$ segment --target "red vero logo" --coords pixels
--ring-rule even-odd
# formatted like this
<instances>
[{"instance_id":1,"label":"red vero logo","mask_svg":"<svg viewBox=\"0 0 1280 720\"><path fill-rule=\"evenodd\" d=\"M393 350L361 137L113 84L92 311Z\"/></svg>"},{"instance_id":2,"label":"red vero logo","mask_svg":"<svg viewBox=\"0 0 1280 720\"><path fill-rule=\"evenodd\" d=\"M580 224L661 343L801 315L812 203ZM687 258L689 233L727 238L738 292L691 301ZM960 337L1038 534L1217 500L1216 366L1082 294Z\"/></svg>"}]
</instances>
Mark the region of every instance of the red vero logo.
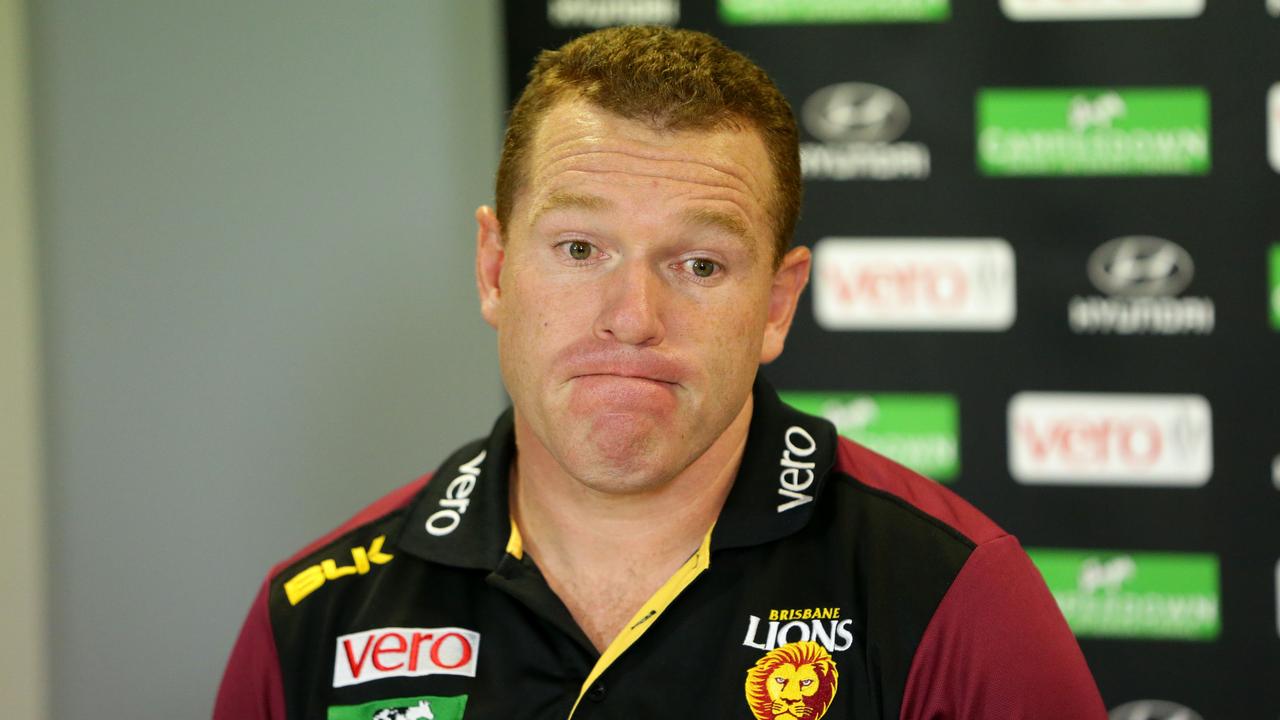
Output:
<instances>
[{"instance_id":1,"label":"red vero logo","mask_svg":"<svg viewBox=\"0 0 1280 720\"><path fill-rule=\"evenodd\" d=\"M461 628L398 628L383 628L341 636L337 640L333 683L333 687L341 687L389 677L411 677L440 674L475 676L480 635L476 632Z\"/></svg>"},{"instance_id":2,"label":"red vero logo","mask_svg":"<svg viewBox=\"0 0 1280 720\"><path fill-rule=\"evenodd\" d=\"M1094 418L1077 417L1054 420L1043 424L1026 418L1018 423L1017 431L1033 459L1041 463L1056 459L1073 466L1093 466L1115 464L1132 468L1148 467L1159 461L1165 442L1159 425L1150 418L1142 417Z\"/></svg>"},{"instance_id":3,"label":"red vero logo","mask_svg":"<svg viewBox=\"0 0 1280 720\"><path fill-rule=\"evenodd\" d=\"M814 315L820 327L829 330L1004 330L1012 326L1016 313L1014 254L1007 242L998 238L831 238L821 239L814 248Z\"/></svg>"},{"instance_id":4,"label":"red vero logo","mask_svg":"<svg viewBox=\"0 0 1280 720\"><path fill-rule=\"evenodd\" d=\"M960 309L968 302L969 282L964 269L957 265L948 263L890 264L869 264L852 267L827 266L824 270L824 277L838 302L846 304L864 304L882 308L911 308Z\"/></svg>"},{"instance_id":5,"label":"red vero logo","mask_svg":"<svg viewBox=\"0 0 1280 720\"><path fill-rule=\"evenodd\" d=\"M1011 398L1008 413L1010 475L1023 484L1086 484L1196 487L1207 483L1213 471L1211 406L1203 396L1146 394L1022 392Z\"/></svg>"}]
</instances>

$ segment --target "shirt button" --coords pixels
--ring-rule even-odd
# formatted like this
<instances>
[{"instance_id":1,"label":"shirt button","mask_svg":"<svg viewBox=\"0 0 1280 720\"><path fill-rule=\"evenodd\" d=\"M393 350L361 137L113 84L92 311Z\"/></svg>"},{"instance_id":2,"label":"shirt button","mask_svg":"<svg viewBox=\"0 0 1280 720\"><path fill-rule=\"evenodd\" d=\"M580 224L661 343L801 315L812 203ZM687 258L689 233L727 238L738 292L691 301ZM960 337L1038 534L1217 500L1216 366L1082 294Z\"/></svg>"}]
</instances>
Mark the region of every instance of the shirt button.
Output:
<instances>
[{"instance_id":1,"label":"shirt button","mask_svg":"<svg viewBox=\"0 0 1280 720\"><path fill-rule=\"evenodd\" d=\"M607 692L605 685L601 682L592 687L587 693L586 697L593 702L600 702L604 700Z\"/></svg>"}]
</instances>

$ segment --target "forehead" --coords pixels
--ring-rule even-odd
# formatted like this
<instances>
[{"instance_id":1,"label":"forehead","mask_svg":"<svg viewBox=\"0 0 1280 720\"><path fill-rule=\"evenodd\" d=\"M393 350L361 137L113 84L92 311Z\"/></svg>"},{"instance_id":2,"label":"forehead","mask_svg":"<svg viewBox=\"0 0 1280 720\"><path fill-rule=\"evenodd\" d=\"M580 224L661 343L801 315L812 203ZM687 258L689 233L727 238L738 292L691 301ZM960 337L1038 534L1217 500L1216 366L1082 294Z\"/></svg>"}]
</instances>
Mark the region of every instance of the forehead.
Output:
<instances>
[{"instance_id":1,"label":"forehead","mask_svg":"<svg viewBox=\"0 0 1280 720\"><path fill-rule=\"evenodd\" d=\"M623 118L577 97L560 101L549 109L539 124L526 161L525 184L516 195L517 212L535 211L552 196L579 191L581 187L604 181L611 187L661 185L682 196L722 204L741 213L747 223L767 225L773 185L773 170L763 140L753 127L731 128L663 130L647 122Z\"/></svg>"}]
</instances>

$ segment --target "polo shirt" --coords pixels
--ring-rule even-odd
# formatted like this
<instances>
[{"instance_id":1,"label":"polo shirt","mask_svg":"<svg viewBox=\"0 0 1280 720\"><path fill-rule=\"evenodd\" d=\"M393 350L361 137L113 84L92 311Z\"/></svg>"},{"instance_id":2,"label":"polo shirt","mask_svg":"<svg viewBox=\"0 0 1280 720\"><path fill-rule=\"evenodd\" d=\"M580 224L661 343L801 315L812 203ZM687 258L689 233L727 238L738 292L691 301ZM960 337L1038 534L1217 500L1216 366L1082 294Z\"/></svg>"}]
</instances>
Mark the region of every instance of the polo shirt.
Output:
<instances>
[{"instance_id":1,"label":"polo shirt","mask_svg":"<svg viewBox=\"0 0 1280 720\"><path fill-rule=\"evenodd\" d=\"M1014 538L947 489L837 434L830 422L789 408L761 378L754 387L754 408L741 466L717 520L687 562L649 599L603 653L596 650L524 550L508 508L509 469L515 454L512 410L499 417L489 436L459 448L433 473L385 497L268 573L230 657L214 711L214 720L439 720L700 717L782 720L971 718L1088 720L1107 716L1081 652L1038 572Z\"/></svg>"}]
</instances>

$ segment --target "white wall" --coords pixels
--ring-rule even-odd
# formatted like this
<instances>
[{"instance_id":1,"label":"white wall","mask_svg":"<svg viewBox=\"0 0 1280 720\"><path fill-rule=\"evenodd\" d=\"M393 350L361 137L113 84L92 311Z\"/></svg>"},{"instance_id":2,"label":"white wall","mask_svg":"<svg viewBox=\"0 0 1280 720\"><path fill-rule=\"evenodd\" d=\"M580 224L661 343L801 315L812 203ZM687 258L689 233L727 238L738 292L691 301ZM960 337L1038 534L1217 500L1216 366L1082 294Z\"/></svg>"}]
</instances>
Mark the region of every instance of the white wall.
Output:
<instances>
[{"instance_id":1,"label":"white wall","mask_svg":"<svg viewBox=\"0 0 1280 720\"><path fill-rule=\"evenodd\" d=\"M36 176L46 385L53 717L162 718L207 716L221 668L249 602L267 567L391 488L435 467L449 448L485 432L503 402L491 335L476 309L471 268L473 208L488 199L502 126L497 3L432 0L240 0L217 2L42 0L30 5Z\"/></svg>"},{"instance_id":2,"label":"white wall","mask_svg":"<svg viewBox=\"0 0 1280 720\"><path fill-rule=\"evenodd\" d=\"M30 169L29 110L27 95L27 56L24 7L20 0L0 0L0 275L0 523L0 545L5 554L3 578L0 582L0 633L4 649L0 654L0 705L8 717L42 720L47 717L47 665L45 613L45 553L40 462L40 424L36 288Z\"/></svg>"}]
</instances>

